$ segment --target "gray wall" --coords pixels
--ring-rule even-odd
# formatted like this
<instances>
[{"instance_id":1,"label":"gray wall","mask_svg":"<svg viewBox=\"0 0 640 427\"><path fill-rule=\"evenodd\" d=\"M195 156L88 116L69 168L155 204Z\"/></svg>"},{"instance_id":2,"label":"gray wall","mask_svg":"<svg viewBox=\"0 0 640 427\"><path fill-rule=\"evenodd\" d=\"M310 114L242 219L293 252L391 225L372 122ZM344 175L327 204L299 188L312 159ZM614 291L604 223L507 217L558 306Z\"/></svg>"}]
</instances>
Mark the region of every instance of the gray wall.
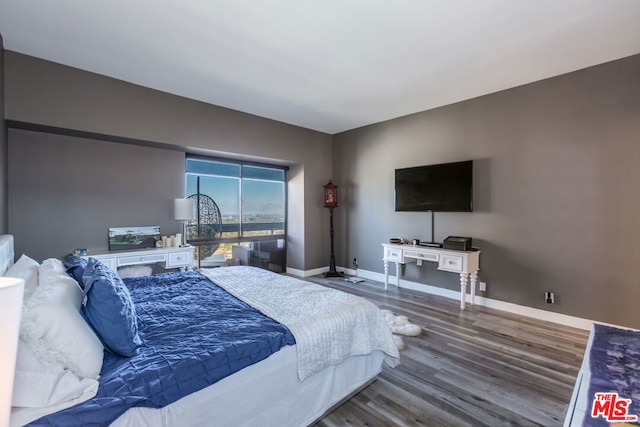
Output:
<instances>
[{"instance_id":1,"label":"gray wall","mask_svg":"<svg viewBox=\"0 0 640 427\"><path fill-rule=\"evenodd\" d=\"M0 234L7 234L7 131L4 119L5 116L4 109L4 49L2 35L0 33Z\"/></svg>"},{"instance_id":2,"label":"gray wall","mask_svg":"<svg viewBox=\"0 0 640 427\"><path fill-rule=\"evenodd\" d=\"M5 51L5 90L6 118L11 120L155 142L180 147L185 150L223 156L230 156L290 165L293 171L289 187L288 267L305 270L325 266L329 249L327 222L321 206L321 188L331 176L332 166L332 140L330 135L175 96L13 52ZM62 219L65 232L74 233L74 223L69 219ZM176 162L171 171L184 171L184 161ZM104 166L97 156L89 156L97 169ZM48 248L58 254L68 247ZM120 203L127 204L136 201L122 198ZM92 240L84 243L89 246L100 245ZM135 178L126 171L121 171L128 177ZM9 232L14 233L20 231L10 227Z\"/></svg>"},{"instance_id":3,"label":"gray wall","mask_svg":"<svg viewBox=\"0 0 640 427\"><path fill-rule=\"evenodd\" d=\"M306 270L328 265L328 213L321 206L321 187L331 177L341 190L340 208L336 210L336 252L338 265L348 266L356 256L362 269L382 272L380 243L393 236L428 239L431 225L427 214L393 212L393 172L395 168L469 159L475 159L475 213L436 213L436 240L441 240L448 235L470 235L481 249L481 280L487 281L489 298L617 324L640 327L640 282L635 265L640 257L640 88L637 79L640 69L640 55L472 100L332 136L163 93L8 51L4 55L6 119L158 142L191 151L248 158L290 165L289 202L289 267ZM458 290L458 279L427 265L406 267L407 279ZM105 166L94 153L105 150L112 155L122 148L119 144L54 137L56 146L81 145L96 170ZM26 229L33 223L20 225L30 239L28 252L48 244L47 257L78 247L77 241L49 242L51 234L38 236ZM90 208L87 217L102 217L93 237L83 237L83 245L91 247L103 244L102 229L115 215L102 216L101 208ZM58 239L74 232L79 218L55 221ZM182 173L185 164L171 150L164 154L149 155L170 161L172 173ZM12 131L9 146L31 138L26 131ZM33 168L31 163L8 156L12 168ZM556 292L556 305L543 304L543 291ZM37 206L38 201L23 199L24 207ZM123 205L135 203L135 197L121 198ZM135 178L135 174L124 172L125 178ZM52 200L49 209L59 209Z\"/></svg>"},{"instance_id":4,"label":"gray wall","mask_svg":"<svg viewBox=\"0 0 640 427\"><path fill-rule=\"evenodd\" d=\"M640 277L638 267L640 255L640 55L610 63L471 100L354 130L334 136L334 179L344 189L337 221L337 263L346 266L356 256L362 269L383 273L381 243L395 236L427 240L430 236L430 216L425 213L394 213L394 168L474 159L474 213L435 213L436 240L441 241L449 235L471 236L482 250L480 279L488 283L488 298L636 328L640 327ZM422 267L406 266L405 273L409 280L459 290L456 276L438 272L432 262ZM555 306L543 302L544 291L556 292Z\"/></svg>"},{"instance_id":5,"label":"gray wall","mask_svg":"<svg viewBox=\"0 0 640 427\"><path fill-rule=\"evenodd\" d=\"M164 235L180 232L181 224L172 219L174 198L184 196L185 180L184 153L174 151L22 130L9 129L9 229L14 233L16 254L25 253L40 261L49 257L64 257L77 248L87 248L92 253L108 249L108 227L159 225Z\"/></svg>"}]
</instances>

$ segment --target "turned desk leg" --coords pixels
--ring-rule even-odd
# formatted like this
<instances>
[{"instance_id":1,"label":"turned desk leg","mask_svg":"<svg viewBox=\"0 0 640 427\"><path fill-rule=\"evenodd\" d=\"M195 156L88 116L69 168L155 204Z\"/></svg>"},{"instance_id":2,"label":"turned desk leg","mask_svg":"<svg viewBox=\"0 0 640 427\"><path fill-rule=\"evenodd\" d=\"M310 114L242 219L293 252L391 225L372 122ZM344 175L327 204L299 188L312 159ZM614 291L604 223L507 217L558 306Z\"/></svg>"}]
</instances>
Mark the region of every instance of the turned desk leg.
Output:
<instances>
[{"instance_id":1,"label":"turned desk leg","mask_svg":"<svg viewBox=\"0 0 640 427\"><path fill-rule=\"evenodd\" d=\"M466 290L468 279L468 274L464 273L460 273L461 294L461 310L465 310Z\"/></svg>"},{"instance_id":2,"label":"turned desk leg","mask_svg":"<svg viewBox=\"0 0 640 427\"><path fill-rule=\"evenodd\" d=\"M471 304L474 305L475 303L476 284L477 280L477 271L470 274L470 283L471 291L470 289L471 297Z\"/></svg>"},{"instance_id":3,"label":"turned desk leg","mask_svg":"<svg viewBox=\"0 0 640 427\"><path fill-rule=\"evenodd\" d=\"M395 263L396 267L396 287L399 288L400 276L400 263L397 262Z\"/></svg>"},{"instance_id":4,"label":"turned desk leg","mask_svg":"<svg viewBox=\"0 0 640 427\"><path fill-rule=\"evenodd\" d=\"M387 290L389 279L389 269L388 262L386 261L384 261L384 265L385 281L385 291Z\"/></svg>"}]
</instances>

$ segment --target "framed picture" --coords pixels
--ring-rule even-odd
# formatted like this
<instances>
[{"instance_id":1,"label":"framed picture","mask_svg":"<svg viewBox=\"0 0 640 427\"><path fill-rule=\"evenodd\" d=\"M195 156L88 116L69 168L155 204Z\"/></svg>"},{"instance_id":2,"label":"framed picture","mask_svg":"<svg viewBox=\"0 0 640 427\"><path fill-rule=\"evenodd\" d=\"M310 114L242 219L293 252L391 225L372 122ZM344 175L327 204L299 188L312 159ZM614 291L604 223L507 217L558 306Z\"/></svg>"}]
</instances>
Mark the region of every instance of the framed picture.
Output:
<instances>
[{"instance_id":1,"label":"framed picture","mask_svg":"<svg viewBox=\"0 0 640 427\"><path fill-rule=\"evenodd\" d=\"M109 228L109 251L126 250L131 250L149 248L156 248L156 242L161 239L159 226L143 226L141 227L117 227Z\"/></svg>"}]
</instances>

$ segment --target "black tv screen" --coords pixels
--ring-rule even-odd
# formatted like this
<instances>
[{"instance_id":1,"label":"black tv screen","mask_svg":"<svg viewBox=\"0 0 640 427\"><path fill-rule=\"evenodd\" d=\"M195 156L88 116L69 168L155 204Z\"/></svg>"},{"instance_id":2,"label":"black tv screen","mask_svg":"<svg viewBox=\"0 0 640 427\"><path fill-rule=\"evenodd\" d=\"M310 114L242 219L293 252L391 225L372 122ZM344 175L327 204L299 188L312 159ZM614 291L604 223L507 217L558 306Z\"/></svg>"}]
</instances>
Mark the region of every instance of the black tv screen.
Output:
<instances>
[{"instance_id":1,"label":"black tv screen","mask_svg":"<svg viewBox=\"0 0 640 427\"><path fill-rule=\"evenodd\" d=\"M465 212L473 212L473 160L465 161L399 169L395 169L395 211L401 211Z\"/></svg>"}]
</instances>

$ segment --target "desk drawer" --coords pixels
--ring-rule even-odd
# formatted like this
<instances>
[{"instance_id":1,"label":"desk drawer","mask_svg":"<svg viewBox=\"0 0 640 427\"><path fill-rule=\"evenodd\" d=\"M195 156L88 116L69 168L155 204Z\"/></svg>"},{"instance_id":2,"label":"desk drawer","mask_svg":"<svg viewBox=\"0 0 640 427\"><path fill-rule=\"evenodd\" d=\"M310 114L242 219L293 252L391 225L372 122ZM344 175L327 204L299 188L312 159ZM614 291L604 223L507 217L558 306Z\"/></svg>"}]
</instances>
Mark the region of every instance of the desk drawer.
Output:
<instances>
[{"instance_id":1,"label":"desk drawer","mask_svg":"<svg viewBox=\"0 0 640 427\"><path fill-rule=\"evenodd\" d=\"M464 265L463 258L464 257L452 255L441 255L439 263L439 269L454 272L463 272Z\"/></svg>"},{"instance_id":2,"label":"desk drawer","mask_svg":"<svg viewBox=\"0 0 640 427\"><path fill-rule=\"evenodd\" d=\"M439 254L437 253L433 253L429 252L427 253L419 251L409 250L405 250L404 256L407 258L411 258L424 260L434 262L438 262L439 260Z\"/></svg>"},{"instance_id":3,"label":"desk drawer","mask_svg":"<svg viewBox=\"0 0 640 427\"><path fill-rule=\"evenodd\" d=\"M401 248L395 249L397 248L386 248L385 250L384 259L388 261L398 262L402 262L402 250Z\"/></svg>"},{"instance_id":4,"label":"desk drawer","mask_svg":"<svg viewBox=\"0 0 640 427\"><path fill-rule=\"evenodd\" d=\"M131 256L117 256L117 266L123 266L131 265L146 264L160 262L165 262L166 258L165 252L160 254L137 255Z\"/></svg>"},{"instance_id":5,"label":"desk drawer","mask_svg":"<svg viewBox=\"0 0 640 427\"><path fill-rule=\"evenodd\" d=\"M191 252L183 251L185 252L172 252L168 253L168 259L167 257L166 267L169 268L190 266L192 262Z\"/></svg>"},{"instance_id":6,"label":"desk drawer","mask_svg":"<svg viewBox=\"0 0 640 427\"><path fill-rule=\"evenodd\" d=\"M101 262L108 268L114 271L116 270L116 258L111 256L105 256L95 255L97 256L93 256L93 257Z\"/></svg>"}]
</instances>

